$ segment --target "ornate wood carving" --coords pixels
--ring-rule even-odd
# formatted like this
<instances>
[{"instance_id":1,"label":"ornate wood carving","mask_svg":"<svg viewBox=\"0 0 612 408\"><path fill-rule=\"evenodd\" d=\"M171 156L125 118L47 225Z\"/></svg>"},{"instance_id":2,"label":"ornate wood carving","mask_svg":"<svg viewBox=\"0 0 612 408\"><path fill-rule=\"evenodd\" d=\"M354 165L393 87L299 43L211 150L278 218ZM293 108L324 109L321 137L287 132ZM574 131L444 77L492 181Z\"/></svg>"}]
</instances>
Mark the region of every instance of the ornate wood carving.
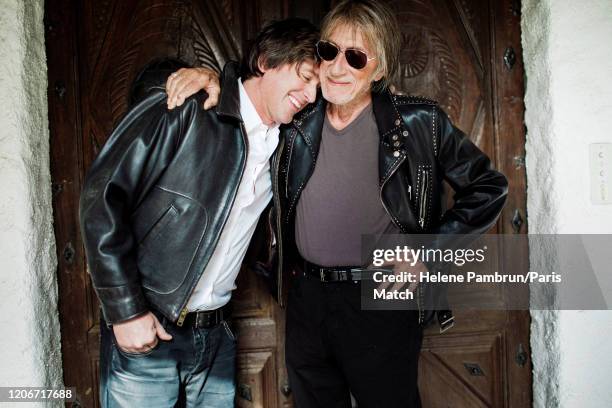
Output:
<instances>
[{"instance_id":1,"label":"ornate wood carving","mask_svg":"<svg viewBox=\"0 0 612 408\"><path fill-rule=\"evenodd\" d=\"M92 4L91 11L91 21L94 21L93 30L89 31L88 35L90 47L88 55L89 61L93 62L92 66L96 66L100 58L100 50L109 31L110 27L109 23L115 10L116 4L116 0L103 0Z\"/></svg>"},{"instance_id":2,"label":"ornate wood carving","mask_svg":"<svg viewBox=\"0 0 612 408\"><path fill-rule=\"evenodd\" d=\"M447 114L463 129L472 129L475 117L472 108L472 101L482 95L483 85L477 81L481 70L480 63L475 67L462 44L462 36L466 31L459 16L452 17L458 10L442 2L404 1L391 1L390 3L396 12L401 26L403 43L402 47L400 77L396 86L405 93L421 95L438 101ZM460 8L466 20L465 8Z\"/></svg>"},{"instance_id":3,"label":"ornate wood carving","mask_svg":"<svg viewBox=\"0 0 612 408\"><path fill-rule=\"evenodd\" d=\"M483 28L483 24L479 20L475 8L481 8L488 6L485 4L477 4L473 1L461 0L454 0L454 4L462 24L465 29L471 47L476 57L478 67L482 70L484 66L484 63L482 55L481 45L479 41L482 37Z\"/></svg>"},{"instance_id":4,"label":"ornate wood carving","mask_svg":"<svg viewBox=\"0 0 612 408\"><path fill-rule=\"evenodd\" d=\"M241 53L235 35L230 29L232 24L233 16L227 2L220 2L210 1L196 2L192 3L192 10L188 18L191 28L190 32L185 33L187 47L181 50L181 57L197 65L208 67L219 71L228 60L239 60Z\"/></svg>"}]
</instances>

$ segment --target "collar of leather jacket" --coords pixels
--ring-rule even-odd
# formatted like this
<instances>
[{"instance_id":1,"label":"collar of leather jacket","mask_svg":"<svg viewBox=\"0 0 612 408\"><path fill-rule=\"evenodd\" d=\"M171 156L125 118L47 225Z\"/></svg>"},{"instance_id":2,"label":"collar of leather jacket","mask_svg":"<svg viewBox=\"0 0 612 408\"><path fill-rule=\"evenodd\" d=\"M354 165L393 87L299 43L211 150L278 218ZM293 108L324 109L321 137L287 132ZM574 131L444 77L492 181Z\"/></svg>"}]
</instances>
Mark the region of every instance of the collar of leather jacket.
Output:
<instances>
[{"instance_id":1,"label":"collar of leather jacket","mask_svg":"<svg viewBox=\"0 0 612 408\"><path fill-rule=\"evenodd\" d=\"M226 64L221 75L221 93L219 99L219 103L214 111L219 115L229 117L241 121L239 91L237 82L239 75L239 65L233 61Z\"/></svg>"}]
</instances>

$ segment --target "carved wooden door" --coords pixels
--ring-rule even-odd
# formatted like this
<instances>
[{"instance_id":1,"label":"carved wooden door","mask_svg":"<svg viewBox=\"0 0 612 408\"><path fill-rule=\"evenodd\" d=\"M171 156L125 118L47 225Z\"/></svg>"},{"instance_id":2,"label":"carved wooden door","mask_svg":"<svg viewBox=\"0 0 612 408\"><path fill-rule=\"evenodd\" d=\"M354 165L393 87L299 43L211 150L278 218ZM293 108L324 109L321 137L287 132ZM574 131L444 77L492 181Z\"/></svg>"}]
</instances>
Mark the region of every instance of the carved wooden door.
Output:
<instances>
[{"instance_id":1,"label":"carved wooden door","mask_svg":"<svg viewBox=\"0 0 612 408\"><path fill-rule=\"evenodd\" d=\"M114 126L126 110L130 84L143 66L152 59L162 57L175 57L195 66L205 66L220 70L228 60L239 60L244 42L259 30L260 21L281 17L282 3L202 0L110 0L81 2L66 0L52 0L47 3L47 32L50 73L50 99L54 124L53 176L55 181L55 208L58 249L61 259L59 267L65 384L77 386L80 404L89 407L97 406L99 327L99 313L98 304L88 276L78 229L78 198L81 180ZM233 296L234 310L239 336L237 405L248 407L275 407L285 405L287 398L280 390L287 388L283 367L282 319L275 303L258 279L243 270L237 282L239 288Z\"/></svg>"},{"instance_id":2,"label":"carved wooden door","mask_svg":"<svg viewBox=\"0 0 612 408\"><path fill-rule=\"evenodd\" d=\"M77 386L78 406L97 407L99 321L97 301L87 274L78 225L78 200L83 176L112 128L126 109L129 85L140 68L153 58L170 56L218 69L229 59L237 59L247 40L252 38L266 20L299 15L317 23L334 2L323 0L302 1L292 0L126 0L47 0L45 20L49 74L49 113L52 143L51 155L57 249L65 385ZM523 103L523 72L520 43L520 4L513 0L389 0L400 21L403 41L401 77L397 85L404 91L438 100L451 117L493 160L510 181L510 198L495 231L502 233L525 233L525 197ZM531 405L531 366L529 356L529 314L522 311L456 312L457 327L440 336L435 327L427 330L421 357L420 388L424 407L526 407ZM253 407L291 406L291 392L284 369L284 317L258 280L248 273L241 273L233 300L240 333L237 406ZM477 293L460 289L451 292L451 303L457 305L476 296L483 298L492 295L484 288ZM512 256L524 264L527 258L526 249Z\"/></svg>"}]
</instances>

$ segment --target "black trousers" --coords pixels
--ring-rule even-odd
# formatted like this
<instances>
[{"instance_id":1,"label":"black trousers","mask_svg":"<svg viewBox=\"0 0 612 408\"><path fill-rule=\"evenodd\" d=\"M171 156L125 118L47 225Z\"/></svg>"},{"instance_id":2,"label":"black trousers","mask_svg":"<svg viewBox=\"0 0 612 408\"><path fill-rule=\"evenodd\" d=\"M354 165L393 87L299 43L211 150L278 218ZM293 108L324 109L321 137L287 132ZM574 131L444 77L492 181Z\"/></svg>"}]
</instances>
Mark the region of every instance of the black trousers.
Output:
<instances>
[{"instance_id":1,"label":"black trousers","mask_svg":"<svg viewBox=\"0 0 612 408\"><path fill-rule=\"evenodd\" d=\"M418 324L418 311L376 311L360 310L360 284L352 282L323 283L311 277L302 276L295 279L289 294L286 321L286 360L290 384L296 408L332 407L351 408L349 391L355 398L359 408L389 408L400 407L415 408L421 406L417 385L418 361L423 336L422 329Z\"/></svg>"}]
</instances>

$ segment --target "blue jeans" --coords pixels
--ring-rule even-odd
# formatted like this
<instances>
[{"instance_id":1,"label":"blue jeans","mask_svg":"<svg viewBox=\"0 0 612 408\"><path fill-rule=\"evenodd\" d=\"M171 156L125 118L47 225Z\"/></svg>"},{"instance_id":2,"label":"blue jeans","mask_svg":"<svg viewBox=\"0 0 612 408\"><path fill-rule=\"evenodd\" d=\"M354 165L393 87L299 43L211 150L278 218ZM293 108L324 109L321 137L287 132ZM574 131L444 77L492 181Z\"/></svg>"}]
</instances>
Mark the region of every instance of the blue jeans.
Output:
<instances>
[{"instance_id":1,"label":"blue jeans","mask_svg":"<svg viewBox=\"0 0 612 408\"><path fill-rule=\"evenodd\" d=\"M100 399L102 408L119 408L195 407L226 408L234 406L235 386L235 367L236 339L227 322L223 322L212 328L177 327L161 315L156 313L162 325L174 338L169 341L160 341L154 349L143 354L134 354L125 352L117 347L112 328L108 328L105 322L101 321L100 382Z\"/></svg>"}]
</instances>

